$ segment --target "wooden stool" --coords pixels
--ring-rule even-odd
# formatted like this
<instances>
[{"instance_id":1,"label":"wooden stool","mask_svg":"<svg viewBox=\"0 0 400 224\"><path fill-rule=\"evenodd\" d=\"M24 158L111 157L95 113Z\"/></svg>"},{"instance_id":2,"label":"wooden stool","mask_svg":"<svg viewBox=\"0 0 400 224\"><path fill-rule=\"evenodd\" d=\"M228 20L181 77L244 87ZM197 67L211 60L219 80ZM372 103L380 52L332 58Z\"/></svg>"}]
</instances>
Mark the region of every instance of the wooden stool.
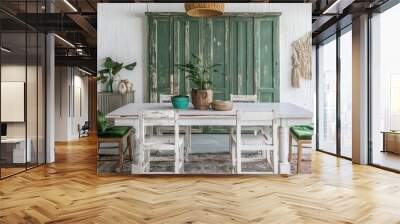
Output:
<instances>
[{"instance_id":1,"label":"wooden stool","mask_svg":"<svg viewBox=\"0 0 400 224\"><path fill-rule=\"evenodd\" d=\"M127 149L129 152L129 158L131 162L133 160L132 153L132 129L131 127L121 126L113 126L115 127L108 128L106 131L102 132L98 132L97 151L97 155L98 161L100 156L101 143L114 143L118 144L118 147L102 147L105 148L118 148L119 156L119 164L120 172L122 172L124 163L124 156ZM123 144L126 140L127 146L123 149Z\"/></svg>"},{"instance_id":2,"label":"wooden stool","mask_svg":"<svg viewBox=\"0 0 400 224\"><path fill-rule=\"evenodd\" d=\"M299 126L294 126L290 128L289 141L289 163L292 159L292 141L293 137L296 140L297 144L297 173L300 173L302 154L303 145L306 144L312 144L313 127L310 125L297 125Z\"/></svg>"}]
</instances>

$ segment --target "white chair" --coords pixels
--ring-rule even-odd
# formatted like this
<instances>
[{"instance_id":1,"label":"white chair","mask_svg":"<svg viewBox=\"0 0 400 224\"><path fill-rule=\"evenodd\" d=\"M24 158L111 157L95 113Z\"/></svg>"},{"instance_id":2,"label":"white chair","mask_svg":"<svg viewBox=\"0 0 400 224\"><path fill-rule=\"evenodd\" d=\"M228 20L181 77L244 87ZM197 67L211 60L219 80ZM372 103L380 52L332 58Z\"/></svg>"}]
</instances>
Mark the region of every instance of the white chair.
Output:
<instances>
[{"instance_id":1,"label":"white chair","mask_svg":"<svg viewBox=\"0 0 400 224\"><path fill-rule=\"evenodd\" d=\"M278 174L278 126L275 117L274 112L253 112L237 111L237 119L236 134L231 134L230 138L232 142L231 149L233 166L236 166L236 172L239 174L245 173L260 174L269 174L271 173ZM272 167L272 171L252 171L246 172L242 171L242 162L253 162L256 161L264 161ZM243 127L252 127L261 128L262 132L258 135L244 134L241 133ZM264 156L260 158L242 158L242 152L250 152L253 151L262 151ZM269 140L266 133L266 129L272 126L272 139Z\"/></svg>"},{"instance_id":2,"label":"white chair","mask_svg":"<svg viewBox=\"0 0 400 224\"><path fill-rule=\"evenodd\" d=\"M257 99L257 95L235 95L231 94L230 96L230 100L233 102L241 102L250 103L254 103L258 101Z\"/></svg>"},{"instance_id":3,"label":"white chair","mask_svg":"<svg viewBox=\"0 0 400 224\"><path fill-rule=\"evenodd\" d=\"M235 95L231 94L230 96L230 100L235 103L254 103L258 102L257 97L257 95ZM254 132L254 135L257 135L260 131L260 129L254 129L254 128L250 130ZM250 129L245 129L248 130Z\"/></svg>"},{"instance_id":4,"label":"white chair","mask_svg":"<svg viewBox=\"0 0 400 224\"><path fill-rule=\"evenodd\" d=\"M185 144L186 142L185 149L186 147L185 154L185 160L188 161L189 159L189 155L188 155L191 151L191 128L190 126L186 126L184 131L185 135ZM171 98L175 95L167 94L160 94L159 97L159 103L171 103ZM170 127L157 127L156 130L156 134L160 136L164 134L165 133L169 133L173 132L173 129ZM189 98L191 97L188 94Z\"/></svg>"},{"instance_id":5,"label":"white chair","mask_svg":"<svg viewBox=\"0 0 400 224\"><path fill-rule=\"evenodd\" d=\"M140 113L139 121L140 123L140 140L139 144L140 156L139 166L142 173L150 173L150 164L151 161L161 161L166 159L164 158L152 158L151 152L155 152L166 151L173 152L174 156L174 173L183 173L184 169L184 163L183 159L184 155L184 137L179 135L179 127L177 124L178 114L173 110L145 110ZM155 135L146 135L146 131L147 127L153 127L155 126L170 127L174 127L174 135L153 136ZM151 172L152 174L157 172Z\"/></svg>"},{"instance_id":6,"label":"white chair","mask_svg":"<svg viewBox=\"0 0 400 224\"><path fill-rule=\"evenodd\" d=\"M171 103L171 98L175 95L167 94L160 94L159 97L159 103Z\"/></svg>"}]
</instances>

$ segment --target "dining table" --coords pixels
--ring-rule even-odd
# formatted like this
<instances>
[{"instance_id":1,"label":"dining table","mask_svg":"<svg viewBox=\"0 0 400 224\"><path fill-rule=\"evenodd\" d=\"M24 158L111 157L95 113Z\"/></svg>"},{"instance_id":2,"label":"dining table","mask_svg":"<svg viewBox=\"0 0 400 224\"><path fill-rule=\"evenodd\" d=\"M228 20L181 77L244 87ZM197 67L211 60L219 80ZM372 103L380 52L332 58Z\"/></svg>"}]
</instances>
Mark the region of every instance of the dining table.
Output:
<instances>
[{"instance_id":1,"label":"dining table","mask_svg":"<svg viewBox=\"0 0 400 224\"><path fill-rule=\"evenodd\" d=\"M305 124L310 124L313 120L313 113L305 108L289 103L268 103L259 102L255 103L233 103L233 106L232 110L226 111L216 111L211 109L205 110L197 110L191 105L186 109L174 109L172 105L171 103L133 103L127 104L107 114L106 117L114 120L114 125L123 126L130 126L135 129L135 141L134 154L136 159L139 154L138 147L139 139L139 115L142 110L171 110L173 109L179 114L177 122L179 126L184 126L188 127L193 126L236 126L236 115L238 110L245 112L256 112L265 111L263 112L273 111L279 126L278 140L279 150L279 174L286 175L290 174L291 170L289 160L288 162L289 144L289 128L294 125Z\"/></svg>"}]
</instances>

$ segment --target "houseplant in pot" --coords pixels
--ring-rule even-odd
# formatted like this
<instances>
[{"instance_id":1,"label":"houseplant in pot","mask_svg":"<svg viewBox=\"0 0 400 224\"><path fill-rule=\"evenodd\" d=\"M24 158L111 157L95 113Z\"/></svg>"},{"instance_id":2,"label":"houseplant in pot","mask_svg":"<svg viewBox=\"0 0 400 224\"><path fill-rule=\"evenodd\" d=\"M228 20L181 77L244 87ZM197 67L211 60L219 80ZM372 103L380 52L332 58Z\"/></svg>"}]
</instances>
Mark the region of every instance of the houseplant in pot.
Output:
<instances>
[{"instance_id":1,"label":"houseplant in pot","mask_svg":"<svg viewBox=\"0 0 400 224\"><path fill-rule=\"evenodd\" d=\"M209 109L210 105L213 100L212 82L209 74L215 73L213 74L218 74L216 67L220 66L220 64L207 65L203 63L203 61L196 55L192 54L193 60L189 61L189 63L185 64L180 64L176 65L178 69L188 74L186 77L190 80L195 87L191 92L192 103L196 109L204 110Z\"/></svg>"},{"instance_id":2,"label":"houseplant in pot","mask_svg":"<svg viewBox=\"0 0 400 224\"><path fill-rule=\"evenodd\" d=\"M97 81L102 83L106 85L106 90L107 92L111 92L119 87L118 86L118 82L115 89L115 86L113 89L113 83L115 78L123 68L124 69L131 71L136 67L136 62L131 63L126 65L123 63L118 62L113 60L109 57L107 57L104 62L103 65L103 69L99 70L98 72Z\"/></svg>"}]
</instances>

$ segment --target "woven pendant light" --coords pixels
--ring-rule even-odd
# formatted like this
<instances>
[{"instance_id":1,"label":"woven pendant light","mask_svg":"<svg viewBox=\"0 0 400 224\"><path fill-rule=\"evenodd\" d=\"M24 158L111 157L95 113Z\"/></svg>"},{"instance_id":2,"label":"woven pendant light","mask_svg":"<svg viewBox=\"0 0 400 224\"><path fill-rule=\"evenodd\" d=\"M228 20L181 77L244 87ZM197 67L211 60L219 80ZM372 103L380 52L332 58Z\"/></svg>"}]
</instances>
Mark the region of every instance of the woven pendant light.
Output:
<instances>
[{"instance_id":1,"label":"woven pendant light","mask_svg":"<svg viewBox=\"0 0 400 224\"><path fill-rule=\"evenodd\" d=\"M224 3L185 3L185 8L186 12L189 16L196 17L208 17L219 16L223 15L224 11Z\"/></svg>"}]
</instances>

